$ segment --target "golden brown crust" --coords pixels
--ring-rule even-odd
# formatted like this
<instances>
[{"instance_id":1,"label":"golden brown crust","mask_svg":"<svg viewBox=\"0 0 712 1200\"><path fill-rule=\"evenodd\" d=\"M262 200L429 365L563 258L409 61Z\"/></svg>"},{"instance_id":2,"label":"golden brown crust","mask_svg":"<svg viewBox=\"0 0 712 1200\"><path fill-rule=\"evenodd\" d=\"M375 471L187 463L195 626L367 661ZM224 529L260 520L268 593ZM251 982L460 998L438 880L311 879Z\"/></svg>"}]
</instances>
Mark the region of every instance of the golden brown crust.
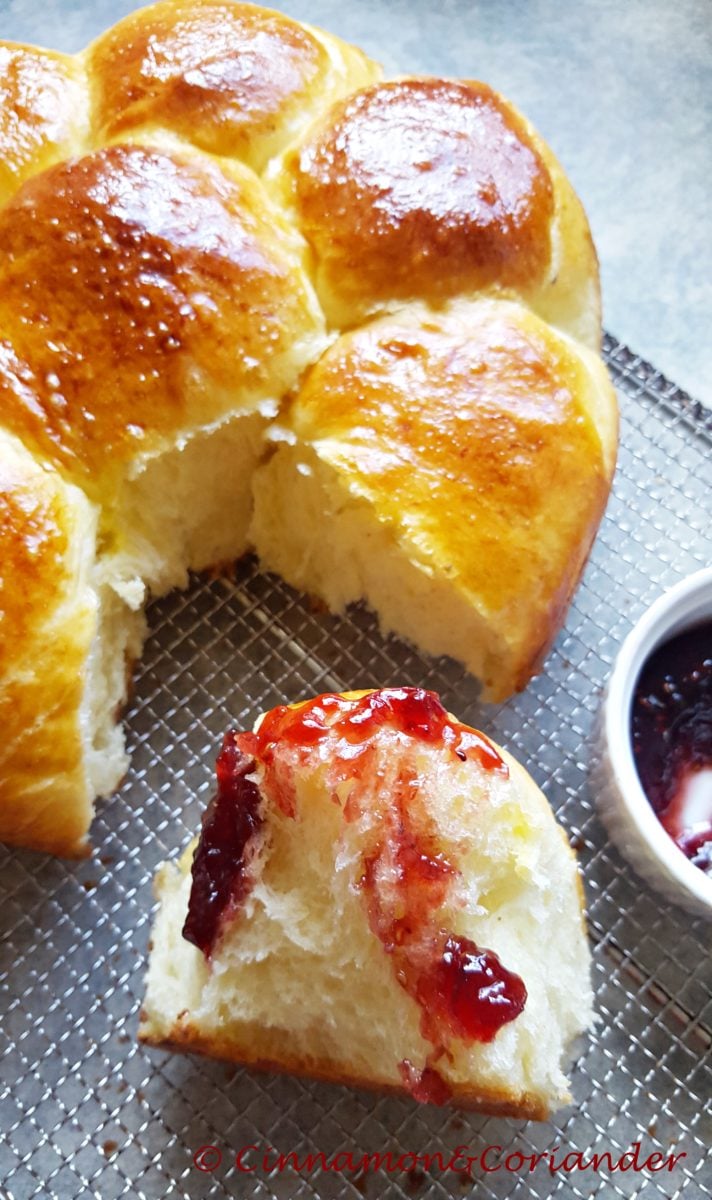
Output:
<instances>
[{"instance_id":1,"label":"golden brown crust","mask_svg":"<svg viewBox=\"0 0 712 1200\"><path fill-rule=\"evenodd\" d=\"M0 404L6 426L39 454L58 465L94 493L100 480L129 458L159 446L163 437L206 424L254 397L279 396L295 374L288 364L295 344L319 327L296 256L253 177L227 174L210 160L194 160L131 145L115 146L53 168L28 182L0 214Z\"/></svg>"},{"instance_id":2,"label":"golden brown crust","mask_svg":"<svg viewBox=\"0 0 712 1200\"><path fill-rule=\"evenodd\" d=\"M0 422L34 455L103 504L102 546L112 546L111 508L119 485L147 459L217 421L282 397L323 343L323 321L302 265L313 257L266 194L271 186L282 202L289 190L271 178L280 163L295 169L292 217L301 219L316 251L322 295L332 317L350 326L369 308L413 294L438 304L452 293L490 287L519 294L553 322L596 344L599 326L596 261L583 211L552 154L517 111L484 84L415 79L368 88L330 112L331 103L378 78L378 67L353 47L274 12L228 0L169 0L129 16L75 58L0 41L0 219ZM31 677L26 688L48 733L56 720L65 782L41 755L55 807L77 803L75 833L36 832L35 844L69 848L85 825L87 809L71 739L76 738L80 693L55 659L57 690L51 702ZM76 563L82 544L76 528L90 511L46 473L43 485L59 507L55 527L68 538L61 550L40 539L37 554L55 556L43 577L57 602L69 580L56 563ZM537 636L542 653L580 570L595 522L586 527L578 488L573 498L572 528L580 517L581 550L559 579L543 577L552 592ZM483 461L490 486L507 447L504 426ZM603 474L591 482L591 513L610 474L613 452L603 436ZM68 644L66 668L79 673L83 617ZM15 838L25 818L0 816L0 835ZM11 673L0 680L19 713L19 682ZM562 448L573 463L588 433L584 419L577 448L563 437ZM523 684L535 658L533 634L517 680ZM289 152L316 118L323 122L301 151ZM24 755L37 732L27 698ZM446 452L444 425L437 451L450 474L459 467ZM472 445L494 441L481 421ZM419 457L406 435L403 451L411 466ZM521 525L526 489L522 487L514 524ZM465 534L442 544L455 554ZM520 437L521 413L506 418ZM554 458L554 433L540 454ZM268 184L255 177L271 159ZM33 840L29 827L15 839Z\"/></svg>"},{"instance_id":3,"label":"golden brown crust","mask_svg":"<svg viewBox=\"0 0 712 1200\"><path fill-rule=\"evenodd\" d=\"M87 120L87 99L82 73L76 61L64 55L23 45L0 42L0 205L8 198L26 178L76 151Z\"/></svg>"},{"instance_id":4,"label":"golden brown crust","mask_svg":"<svg viewBox=\"0 0 712 1200\"><path fill-rule=\"evenodd\" d=\"M453 586L463 590L515 650L515 686L524 686L557 633L606 504L612 466L607 430L597 424L589 394L600 388L615 413L615 398L603 368L595 379L571 342L562 339L526 310L507 303L482 301L440 318L418 309L383 318L342 337L311 370L288 416L291 429L337 471L352 494L370 499L379 521L386 523L411 556L447 574Z\"/></svg>"},{"instance_id":5,"label":"golden brown crust","mask_svg":"<svg viewBox=\"0 0 712 1200\"><path fill-rule=\"evenodd\" d=\"M407 1089L391 1082L355 1075L324 1059L302 1059L295 1055L290 1045L289 1034L278 1030L267 1031L262 1026L247 1024L241 1028L239 1040L232 1031L230 1037L206 1036L184 1015L166 1036L149 1033L145 1025L139 1031L139 1039L146 1044L169 1050L200 1054L262 1071L276 1072L316 1079L320 1081L389 1094L409 1096ZM507 1091L506 1087L480 1089L449 1083L452 1093L450 1104L454 1107L496 1115L535 1120L546 1120L550 1114L549 1106L537 1095Z\"/></svg>"},{"instance_id":6,"label":"golden brown crust","mask_svg":"<svg viewBox=\"0 0 712 1200\"><path fill-rule=\"evenodd\" d=\"M80 719L85 663L97 620L93 594L82 586L81 547L84 538L93 541L93 524L89 507L77 493L69 494L58 476L37 466L21 448L0 437L0 661L3 665L0 680L0 840L65 855L84 854L91 807L85 776Z\"/></svg>"},{"instance_id":7,"label":"golden brown crust","mask_svg":"<svg viewBox=\"0 0 712 1200\"><path fill-rule=\"evenodd\" d=\"M311 89L328 70L329 58L324 47L306 27L276 12L223 0L183 0L158 4L130 15L106 33L89 49L88 68L94 79L96 112L100 136L109 139L151 123L166 126L210 153L237 156L260 170L267 156L281 148L274 134L281 126L288 135L291 121L303 110Z\"/></svg>"},{"instance_id":8,"label":"golden brown crust","mask_svg":"<svg viewBox=\"0 0 712 1200\"><path fill-rule=\"evenodd\" d=\"M325 291L335 293L339 303L361 313L391 299L418 298L438 302L457 293L491 287L526 289L545 280L551 265L551 219L554 211L553 188L547 168L519 116L485 84L431 79L412 79L385 83L364 90L342 104L293 161L298 218L315 251Z\"/></svg>"}]
</instances>

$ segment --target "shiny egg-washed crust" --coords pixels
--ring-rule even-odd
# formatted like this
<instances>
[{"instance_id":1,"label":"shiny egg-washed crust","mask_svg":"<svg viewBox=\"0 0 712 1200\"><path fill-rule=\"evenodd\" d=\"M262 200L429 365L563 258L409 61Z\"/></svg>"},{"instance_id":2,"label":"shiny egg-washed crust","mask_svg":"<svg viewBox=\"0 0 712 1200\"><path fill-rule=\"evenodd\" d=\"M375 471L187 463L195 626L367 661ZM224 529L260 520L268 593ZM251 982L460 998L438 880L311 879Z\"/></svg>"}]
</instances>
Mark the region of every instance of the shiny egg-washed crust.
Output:
<instances>
[{"instance_id":1,"label":"shiny egg-washed crust","mask_svg":"<svg viewBox=\"0 0 712 1200\"><path fill-rule=\"evenodd\" d=\"M89 116L81 62L71 57L28 46L0 42L0 205L13 194L24 180L55 162L80 151L85 141Z\"/></svg>"},{"instance_id":2,"label":"shiny egg-washed crust","mask_svg":"<svg viewBox=\"0 0 712 1200\"><path fill-rule=\"evenodd\" d=\"M406 79L379 87L380 68L353 46L275 12L226 0L168 0L132 13L75 57L0 41L0 422L35 458L98 504L98 553L114 545L114 505L125 481L136 477L150 459L249 411L271 412L325 348L326 316L337 331L358 324L364 311L413 299L440 304L453 289L500 288L519 295L547 318L593 345L600 336L597 266L584 213L553 156L515 109L483 84ZM54 653L75 668L72 688L49 674L41 699L29 684L24 703L28 731L36 731L42 713L53 712L59 775L42 753L35 758L35 787L63 819L87 827L88 807L75 762L75 734L89 660L68 617L53 626ZM31 560L18 560L13 578L30 626L41 630L49 608L64 616L65 563L76 561L79 521L66 553L48 556L38 590ZM47 846L47 836L24 822L17 797L29 792L4 784L2 837ZM9 639L10 622L0 620L0 704L17 695L18 648ZM346 169L355 173L343 187L328 171L329 153L346 120ZM392 179L372 137L373 122L385 129ZM88 523L82 552L93 553ZM387 215L374 223L374 205ZM20 538L18 509L12 525Z\"/></svg>"},{"instance_id":3,"label":"shiny egg-washed crust","mask_svg":"<svg viewBox=\"0 0 712 1200\"><path fill-rule=\"evenodd\" d=\"M604 511L615 462L617 439L616 401L606 370L597 357L560 334L518 303L485 300L457 303L441 314L412 306L343 335L311 370L283 420L298 447L308 447L335 471L346 492L369 503L376 524L388 528L411 560L447 579L485 619L507 648L508 671L496 680L486 680L491 698L500 699L528 682L559 629Z\"/></svg>"},{"instance_id":4,"label":"shiny egg-washed crust","mask_svg":"<svg viewBox=\"0 0 712 1200\"><path fill-rule=\"evenodd\" d=\"M422 298L437 306L450 297L490 291L520 297L545 316L558 314L561 326L597 349L601 335L596 255L581 207L553 155L531 127L506 100L483 83L422 78L379 83L339 103L303 145L288 155L281 181L291 190L296 218L315 252L319 295L332 325L346 327L381 307Z\"/></svg>"},{"instance_id":5,"label":"shiny egg-washed crust","mask_svg":"<svg viewBox=\"0 0 712 1200\"><path fill-rule=\"evenodd\" d=\"M94 82L95 118L101 137L116 139L143 127L164 126L209 153L240 158L258 172L315 115L340 95L371 82L380 75L380 68L354 47L274 12L224 0L168 0L149 9L132 13L96 41L87 53L87 69Z\"/></svg>"},{"instance_id":6,"label":"shiny egg-washed crust","mask_svg":"<svg viewBox=\"0 0 712 1200\"><path fill-rule=\"evenodd\" d=\"M82 675L96 625L96 602L87 580L86 551L93 543L95 515L79 489L68 487L56 473L43 468L18 444L0 434L0 601L3 681L0 690L0 796L0 841L67 855L86 853L85 835L91 815L91 798L87 791L83 759L84 747L79 717L83 694Z\"/></svg>"},{"instance_id":7,"label":"shiny egg-washed crust","mask_svg":"<svg viewBox=\"0 0 712 1200\"><path fill-rule=\"evenodd\" d=\"M294 379L294 348L320 336L320 318L301 270L294 235L271 207L257 179L238 164L221 164L189 152L170 153L137 145L115 145L53 167L31 180L0 212L0 244L6 257L0 271L0 407L6 427L94 495L103 491L106 478L124 474L127 462L195 429L266 398L278 399Z\"/></svg>"}]
</instances>

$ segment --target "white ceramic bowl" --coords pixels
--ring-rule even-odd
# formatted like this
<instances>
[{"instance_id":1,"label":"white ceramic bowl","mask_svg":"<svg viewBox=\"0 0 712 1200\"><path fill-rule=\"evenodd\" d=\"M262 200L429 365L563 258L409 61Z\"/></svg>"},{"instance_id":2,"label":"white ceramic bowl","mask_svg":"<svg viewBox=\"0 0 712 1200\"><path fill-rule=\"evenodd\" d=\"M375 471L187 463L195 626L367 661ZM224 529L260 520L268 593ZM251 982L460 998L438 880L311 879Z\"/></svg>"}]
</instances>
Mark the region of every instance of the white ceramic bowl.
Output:
<instances>
[{"instance_id":1,"label":"white ceramic bowl","mask_svg":"<svg viewBox=\"0 0 712 1200\"><path fill-rule=\"evenodd\" d=\"M639 873L661 894L694 913L712 919L712 878L689 861L662 826L642 788L633 756L631 732L631 708L633 692L642 667L652 652L662 643L705 619L712 620L712 568L706 568L685 579L660 596L634 627L621 647L604 695L595 730L590 780L604 821L619 848Z\"/></svg>"}]
</instances>

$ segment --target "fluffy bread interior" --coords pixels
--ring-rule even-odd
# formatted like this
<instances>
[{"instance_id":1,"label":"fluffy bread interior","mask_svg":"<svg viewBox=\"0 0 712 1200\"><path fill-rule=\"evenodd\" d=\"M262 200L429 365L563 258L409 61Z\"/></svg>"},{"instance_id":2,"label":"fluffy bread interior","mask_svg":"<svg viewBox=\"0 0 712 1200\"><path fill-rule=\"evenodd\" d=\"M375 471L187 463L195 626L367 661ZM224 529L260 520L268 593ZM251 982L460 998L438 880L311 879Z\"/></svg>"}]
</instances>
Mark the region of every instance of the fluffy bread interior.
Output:
<instances>
[{"instance_id":1,"label":"fluffy bread interior","mask_svg":"<svg viewBox=\"0 0 712 1200\"><path fill-rule=\"evenodd\" d=\"M180 934L189 904L191 848L159 872L156 887L159 900L140 1035L145 1041L380 1089L403 1089L399 1065L405 1059L421 1070L432 1047L421 1034L419 1006L397 981L390 957L369 926L361 888L365 823L346 823L325 782L324 762L295 776L297 819L290 818L267 796L268 837L253 891L220 940L210 962ZM440 918L447 927L491 949L524 979L529 996L524 1011L488 1044L455 1042L437 1066L458 1104L541 1119L569 1098L564 1063L571 1038L588 1027L592 1015L588 952L581 912L581 892L575 860L544 798L520 765L506 755L511 777L483 780L471 763L455 764L430 746L418 748L420 791L443 846L456 853L461 878ZM400 748L397 735L382 737L373 784L383 790L398 767Z\"/></svg>"},{"instance_id":2,"label":"fluffy bread interior","mask_svg":"<svg viewBox=\"0 0 712 1200\"><path fill-rule=\"evenodd\" d=\"M175 586L185 587L190 569L197 571L234 561L247 551L247 531L251 510L251 478L261 450L268 417L256 411L197 434L162 454L151 457L123 486L108 529L100 539L100 556L93 573L98 625L86 663L85 688L80 716L88 793L105 798L117 787L129 766L120 719L125 704L132 665L139 658L145 634L144 606L147 590L159 595Z\"/></svg>"},{"instance_id":3,"label":"fluffy bread interior","mask_svg":"<svg viewBox=\"0 0 712 1200\"><path fill-rule=\"evenodd\" d=\"M172 588L186 586L189 572L216 568L235 561L249 549L248 530L252 508L252 476L264 450L264 436L274 406L265 403L260 411L247 412L177 442L170 448L141 462L122 486L114 511L109 515L103 551L112 583L134 607L142 602L144 587L159 596Z\"/></svg>"},{"instance_id":4,"label":"fluffy bread interior","mask_svg":"<svg viewBox=\"0 0 712 1200\"><path fill-rule=\"evenodd\" d=\"M133 611L110 585L100 582L103 571L97 570L97 626L85 667L85 685L80 714L80 724L84 749L83 756L87 790L89 797L107 797L118 787L129 766L121 717L127 697L131 670L141 651L145 630L145 622L142 611Z\"/></svg>"},{"instance_id":5,"label":"fluffy bread interior","mask_svg":"<svg viewBox=\"0 0 712 1200\"><path fill-rule=\"evenodd\" d=\"M342 477L309 446L279 444L269 460L257 470L254 481L254 508L250 536L263 566L287 580L293 587L322 598L332 612L340 613L363 597L377 613L382 631L398 633L430 655L448 655L463 662L483 684L486 698L499 699L517 688L517 670L505 641L494 633L486 619L450 579L413 557L412 549L401 545L386 522L377 520L370 501L351 492Z\"/></svg>"}]
</instances>

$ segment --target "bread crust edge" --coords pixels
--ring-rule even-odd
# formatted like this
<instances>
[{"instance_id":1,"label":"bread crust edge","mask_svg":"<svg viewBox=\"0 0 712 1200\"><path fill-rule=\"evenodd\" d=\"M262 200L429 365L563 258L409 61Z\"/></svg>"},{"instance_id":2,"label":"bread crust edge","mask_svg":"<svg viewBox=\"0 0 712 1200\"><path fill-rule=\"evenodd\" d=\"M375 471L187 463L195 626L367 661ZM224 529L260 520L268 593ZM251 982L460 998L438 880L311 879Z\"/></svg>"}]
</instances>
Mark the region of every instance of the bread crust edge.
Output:
<instances>
[{"instance_id":1,"label":"bread crust edge","mask_svg":"<svg viewBox=\"0 0 712 1200\"><path fill-rule=\"evenodd\" d=\"M261 1031L253 1026L244 1027L243 1040L206 1035L187 1019L187 1013L183 1019L179 1018L166 1035L139 1028L139 1041L146 1045L169 1051L198 1054L243 1066L260 1072L286 1074L332 1084L413 1099L404 1086L344 1071L326 1059L305 1060L295 1055L283 1054L278 1059L260 1051L259 1040ZM512 1093L503 1088L472 1088L447 1081L452 1093L448 1106L491 1115L545 1121L550 1117L552 1110L542 1098L531 1093ZM561 1100L562 1107L570 1097L563 1096Z\"/></svg>"}]
</instances>

